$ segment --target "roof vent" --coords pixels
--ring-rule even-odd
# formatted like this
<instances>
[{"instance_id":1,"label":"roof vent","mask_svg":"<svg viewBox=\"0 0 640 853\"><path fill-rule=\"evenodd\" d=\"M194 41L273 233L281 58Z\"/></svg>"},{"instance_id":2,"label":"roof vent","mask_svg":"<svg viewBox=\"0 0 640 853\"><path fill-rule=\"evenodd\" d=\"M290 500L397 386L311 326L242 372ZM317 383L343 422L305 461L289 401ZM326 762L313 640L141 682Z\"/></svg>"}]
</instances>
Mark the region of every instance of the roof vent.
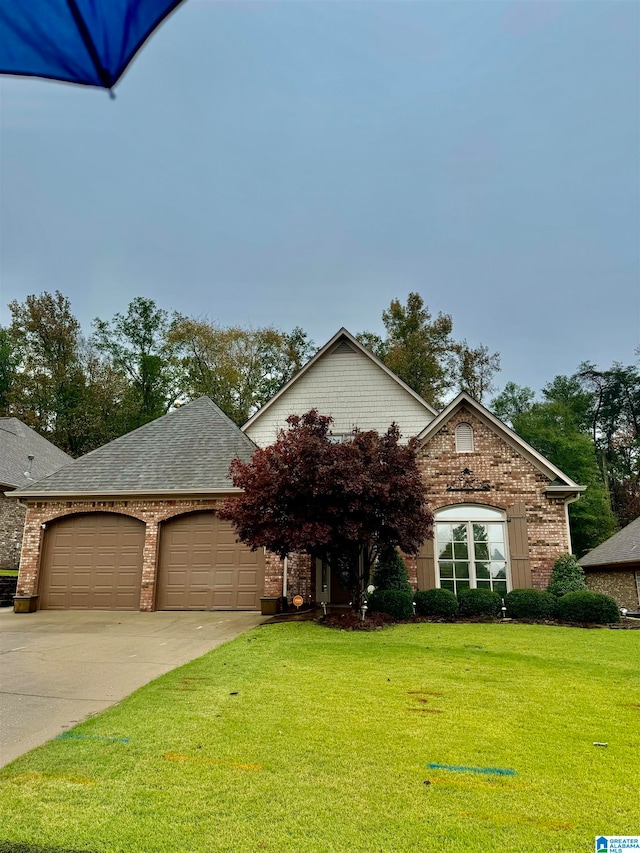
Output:
<instances>
[{"instance_id":1,"label":"roof vent","mask_svg":"<svg viewBox=\"0 0 640 853\"><path fill-rule=\"evenodd\" d=\"M334 354L350 354L354 352L353 348L346 340L342 340L338 345L333 351Z\"/></svg>"},{"instance_id":2,"label":"roof vent","mask_svg":"<svg viewBox=\"0 0 640 853\"><path fill-rule=\"evenodd\" d=\"M24 476L29 479L33 479L32 474L32 468L34 459L34 455L30 454L27 456L29 462L27 471L24 472Z\"/></svg>"}]
</instances>

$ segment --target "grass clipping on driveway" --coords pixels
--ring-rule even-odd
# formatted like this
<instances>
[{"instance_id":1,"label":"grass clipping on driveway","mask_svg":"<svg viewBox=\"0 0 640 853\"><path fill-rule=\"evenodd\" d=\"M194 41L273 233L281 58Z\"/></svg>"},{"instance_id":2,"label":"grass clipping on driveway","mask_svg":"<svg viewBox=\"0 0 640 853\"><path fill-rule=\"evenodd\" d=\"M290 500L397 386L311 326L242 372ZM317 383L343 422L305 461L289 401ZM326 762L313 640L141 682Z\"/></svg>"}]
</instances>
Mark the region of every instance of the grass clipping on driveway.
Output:
<instances>
[{"instance_id":1,"label":"grass clipping on driveway","mask_svg":"<svg viewBox=\"0 0 640 853\"><path fill-rule=\"evenodd\" d=\"M146 686L121 703L0 771L0 850L141 852L258 851L488 851L593 851L595 835L630 835L640 833L638 756L640 752L640 633L521 625L411 624L365 635L332 631L311 623L265 625ZM515 771L513 775L481 772L488 769Z\"/></svg>"}]
</instances>

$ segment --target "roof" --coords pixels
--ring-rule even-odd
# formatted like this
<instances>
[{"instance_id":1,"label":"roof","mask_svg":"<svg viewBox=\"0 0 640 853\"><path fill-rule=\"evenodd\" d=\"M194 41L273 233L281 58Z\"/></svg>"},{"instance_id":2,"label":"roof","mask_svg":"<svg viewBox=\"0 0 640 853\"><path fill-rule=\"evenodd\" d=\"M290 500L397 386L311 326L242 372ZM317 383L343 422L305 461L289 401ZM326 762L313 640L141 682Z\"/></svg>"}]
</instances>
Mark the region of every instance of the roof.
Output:
<instances>
[{"instance_id":1,"label":"roof","mask_svg":"<svg viewBox=\"0 0 640 853\"><path fill-rule=\"evenodd\" d=\"M640 563L640 516L618 532L589 552L578 561L583 568L609 565L633 563Z\"/></svg>"},{"instance_id":2,"label":"roof","mask_svg":"<svg viewBox=\"0 0 640 853\"><path fill-rule=\"evenodd\" d=\"M0 483L4 486L21 487L50 474L71 462L73 458L15 417L0 417ZM29 455L33 456L30 475L28 474L30 462Z\"/></svg>"},{"instance_id":3,"label":"roof","mask_svg":"<svg viewBox=\"0 0 640 853\"><path fill-rule=\"evenodd\" d=\"M418 436L419 443L424 444L440 430L458 410L464 406L472 410L475 415L492 430L502 437L505 442L511 446L549 479L550 483L546 490L549 496L554 495L560 498L574 496L584 491L586 487L578 484L525 441L481 404L466 392L461 392Z\"/></svg>"},{"instance_id":4,"label":"roof","mask_svg":"<svg viewBox=\"0 0 640 853\"><path fill-rule=\"evenodd\" d=\"M56 473L14 493L22 497L151 495L225 493L236 491L228 478L229 464L236 456L248 461L257 447L208 397L201 397L81 457Z\"/></svg>"},{"instance_id":5,"label":"roof","mask_svg":"<svg viewBox=\"0 0 640 853\"><path fill-rule=\"evenodd\" d=\"M264 405L242 426L243 431L253 424L295 383L332 348L342 340L348 341L352 347L364 355L369 359L390 377L402 388L425 408L432 416L437 414L436 410L432 407L418 394L357 340L344 326Z\"/></svg>"}]
</instances>

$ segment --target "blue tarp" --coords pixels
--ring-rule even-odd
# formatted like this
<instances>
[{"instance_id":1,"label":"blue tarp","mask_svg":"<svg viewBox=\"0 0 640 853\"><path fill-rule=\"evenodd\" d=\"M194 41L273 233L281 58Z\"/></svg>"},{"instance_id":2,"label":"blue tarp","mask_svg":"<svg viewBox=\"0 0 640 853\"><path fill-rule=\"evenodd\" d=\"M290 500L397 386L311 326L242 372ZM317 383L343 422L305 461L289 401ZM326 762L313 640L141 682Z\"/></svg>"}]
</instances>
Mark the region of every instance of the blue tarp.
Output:
<instances>
[{"instance_id":1,"label":"blue tarp","mask_svg":"<svg viewBox=\"0 0 640 853\"><path fill-rule=\"evenodd\" d=\"M162 21L182 0L0 0L0 73L44 77L76 83L112 88L145 40Z\"/></svg>"}]
</instances>

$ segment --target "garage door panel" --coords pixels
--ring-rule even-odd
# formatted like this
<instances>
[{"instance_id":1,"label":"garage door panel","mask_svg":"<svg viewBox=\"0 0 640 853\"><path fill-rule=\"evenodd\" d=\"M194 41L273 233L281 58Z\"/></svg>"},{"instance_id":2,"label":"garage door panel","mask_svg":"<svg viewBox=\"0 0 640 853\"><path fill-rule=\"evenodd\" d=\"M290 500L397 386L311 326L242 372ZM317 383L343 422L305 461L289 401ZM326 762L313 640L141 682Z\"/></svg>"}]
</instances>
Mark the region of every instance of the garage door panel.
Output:
<instances>
[{"instance_id":1,"label":"garage door panel","mask_svg":"<svg viewBox=\"0 0 640 853\"><path fill-rule=\"evenodd\" d=\"M128 516L104 513L90 513L66 517L49 525L45 532L42 562L40 573L40 606L44 609L138 610L140 603L141 578L145 528L143 523Z\"/></svg>"},{"instance_id":2,"label":"garage door panel","mask_svg":"<svg viewBox=\"0 0 640 853\"><path fill-rule=\"evenodd\" d=\"M264 558L260 559L237 540L235 530L229 522L223 522L212 512L203 512L174 518L164 523L161 530L156 605L160 609L193 609L210 610L259 609L264 577ZM242 578L242 571L247 562L247 556L252 570ZM177 549L174 544L179 541L182 547Z\"/></svg>"}]
</instances>

